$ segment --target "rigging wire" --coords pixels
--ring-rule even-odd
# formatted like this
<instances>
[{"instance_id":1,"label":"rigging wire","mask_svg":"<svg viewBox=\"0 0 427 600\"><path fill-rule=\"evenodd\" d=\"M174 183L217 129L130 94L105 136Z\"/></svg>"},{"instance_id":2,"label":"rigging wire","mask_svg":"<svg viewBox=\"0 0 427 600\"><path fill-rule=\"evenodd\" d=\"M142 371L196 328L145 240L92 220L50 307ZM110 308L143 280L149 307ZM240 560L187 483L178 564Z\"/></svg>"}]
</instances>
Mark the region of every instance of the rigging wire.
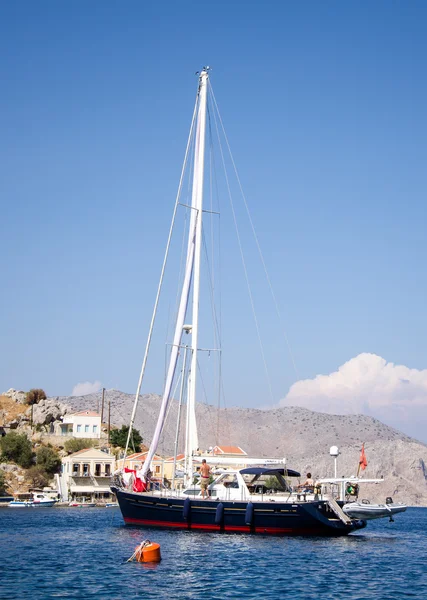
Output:
<instances>
[{"instance_id":1,"label":"rigging wire","mask_svg":"<svg viewBox=\"0 0 427 600\"><path fill-rule=\"evenodd\" d=\"M186 243L189 233L189 225L190 225L188 217L190 210L191 210L189 206L185 206L184 222L183 226L180 257L180 266L178 278L178 282L176 294L174 315L176 320L178 312L179 301L181 285L180 284L182 281L186 263L185 257L186 251ZM188 171L187 192L187 198L190 198L191 192L191 183L194 167L193 161L190 161L190 167L186 170ZM191 155L194 156L195 146L195 132L194 129L191 141ZM168 330L170 324L168 322Z\"/></svg>"},{"instance_id":2,"label":"rigging wire","mask_svg":"<svg viewBox=\"0 0 427 600\"><path fill-rule=\"evenodd\" d=\"M165 337L164 376L164 382L166 379L167 368L168 362L168 347L167 345L169 337L171 337L171 323L175 322L178 314L179 306L180 291L182 286L183 276L185 269L186 259L186 242L188 238L190 222L188 216L191 209L189 206L183 206L184 210L184 221L182 229L181 252L180 250L179 272L177 280L177 287L175 299L175 305L173 313L171 309L172 302L169 302L167 325ZM192 185L191 184L194 168L194 164L193 160L189 160L189 165L186 169L187 181L186 204L189 204L188 198L190 198ZM189 146L189 158L193 158L195 150L195 128L193 128L190 145ZM174 320L171 319L171 314L174 314Z\"/></svg>"},{"instance_id":3,"label":"rigging wire","mask_svg":"<svg viewBox=\"0 0 427 600\"><path fill-rule=\"evenodd\" d=\"M205 255L206 263L209 276L208 280L209 282L212 316L214 327L214 347L216 351L214 352L215 358L218 357L218 379L217 383L218 387L217 426L216 433L216 442L218 445L219 435L219 431L220 417L219 413L220 405L220 399L221 391L223 391L222 368L222 349L220 325L216 309L213 285L212 283L211 270L208 258L208 252L207 248L206 237L202 227L202 244Z\"/></svg>"},{"instance_id":4,"label":"rigging wire","mask_svg":"<svg viewBox=\"0 0 427 600\"><path fill-rule=\"evenodd\" d=\"M211 418L213 411L213 405L209 404L207 395L206 391L206 387L204 382L203 375L200 365L199 360L197 360L197 367L199 375L199 379L202 385L203 393L205 400L204 405L206 408L208 414ZM212 428L211 420L207 421L203 421L209 423L211 431L215 436L215 430L213 426Z\"/></svg>"},{"instance_id":5,"label":"rigging wire","mask_svg":"<svg viewBox=\"0 0 427 600\"><path fill-rule=\"evenodd\" d=\"M214 347L217 349L221 350L219 327L215 306L215 302L213 285L212 280L212 271L209 264L207 246L203 226L202 227L202 244L205 255L207 268L209 276L208 281L209 281L210 297L212 313L213 322L214 326L214 338L215 342ZM216 343L219 342L219 345Z\"/></svg>"},{"instance_id":6,"label":"rigging wire","mask_svg":"<svg viewBox=\"0 0 427 600\"><path fill-rule=\"evenodd\" d=\"M273 300L286 344L297 379L299 379L299 375L294 357L287 334L285 329L275 293L274 292L270 277L266 265L252 218L249 209L246 198L230 146L228 140L213 90L212 85L209 86L209 87L219 119L224 137L232 163L236 177L238 183L250 224L260 258Z\"/></svg>"},{"instance_id":7,"label":"rigging wire","mask_svg":"<svg viewBox=\"0 0 427 600\"><path fill-rule=\"evenodd\" d=\"M164 426L161 439L158 444L161 445L164 441L165 436L166 432L166 425L170 412L173 402L170 402L165 416L164 422ZM181 369L180 373L177 379L176 384L171 395L172 398L175 398L175 395L179 384L181 380L181 377L183 377L183 370Z\"/></svg>"},{"instance_id":8,"label":"rigging wire","mask_svg":"<svg viewBox=\"0 0 427 600\"><path fill-rule=\"evenodd\" d=\"M207 116L209 132L209 195L211 215L213 216L213 191L212 187L213 177L212 171L215 166L214 164L214 157L212 139L211 128L210 107L207 101ZM212 302L213 308L215 301L214 299L215 295L215 252L213 218L211 216L210 223L211 253L212 267ZM220 337L216 335L215 325L213 329L214 337L214 348L220 348ZM214 355L214 365L218 364L219 366L221 359L221 352L218 357ZM215 376L214 379L214 384L218 390L220 389ZM218 432L218 425L215 440L216 444L218 444L218 438L219 430ZM215 320L214 308L213 309L213 317ZM219 405L217 411L219 414ZM207 254L207 247L206 249L206 256ZM220 399L218 394L218 401ZM215 371L215 366L213 370Z\"/></svg>"},{"instance_id":9,"label":"rigging wire","mask_svg":"<svg viewBox=\"0 0 427 600\"><path fill-rule=\"evenodd\" d=\"M263 345L257 316L250 282L243 250L240 233L237 221L234 204L229 181L228 173L226 168L223 150L219 133L216 117L214 112L214 120L216 128L218 140L225 177L228 193L238 244L241 258L251 306L254 320L263 363L265 371L271 399L271 400L274 405L274 399L271 382ZM218 108L213 93L212 87L209 88L213 97L218 115L220 117Z\"/></svg>"},{"instance_id":10,"label":"rigging wire","mask_svg":"<svg viewBox=\"0 0 427 600\"><path fill-rule=\"evenodd\" d=\"M142 364L131 418L130 425L125 451L126 456L132 429L135 418L142 383L145 371L155 321L166 267L172 235L175 223L176 215L180 197L184 175L188 158L188 155L196 118L199 97L197 92L191 124L190 131L187 143L181 174L175 202L173 214L170 228L160 277L148 335Z\"/></svg>"},{"instance_id":11,"label":"rigging wire","mask_svg":"<svg viewBox=\"0 0 427 600\"><path fill-rule=\"evenodd\" d=\"M208 101L207 108L209 138L210 142L209 146L210 152L210 197L211 209L213 213L213 199L212 182L214 182L215 188L215 193L218 206L218 242L217 246L218 250L218 268L221 269L222 260L221 249L221 208L214 149L213 148L213 138L210 105ZM221 392L225 406L226 405L225 396L224 383L222 375L222 351L219 351L218 360L217 397L217 417L216 444L219 445L220 427ZM216 348L222 349L222 300L221 277L218 277L218 310L215 314L215 318L217 323L217 332L218 339L216 339L216 331L214 328L214 343ZM214 274L214 266L213 262L214 252L213 220L211 220L212 228L211 227L212 263L212 271ZM213 299L215 296L215 282L212 275ZM229 429L228 416L226 415L226 421ZM209 80L209 88L212 87Z\"/></svg>"}]
</instances>

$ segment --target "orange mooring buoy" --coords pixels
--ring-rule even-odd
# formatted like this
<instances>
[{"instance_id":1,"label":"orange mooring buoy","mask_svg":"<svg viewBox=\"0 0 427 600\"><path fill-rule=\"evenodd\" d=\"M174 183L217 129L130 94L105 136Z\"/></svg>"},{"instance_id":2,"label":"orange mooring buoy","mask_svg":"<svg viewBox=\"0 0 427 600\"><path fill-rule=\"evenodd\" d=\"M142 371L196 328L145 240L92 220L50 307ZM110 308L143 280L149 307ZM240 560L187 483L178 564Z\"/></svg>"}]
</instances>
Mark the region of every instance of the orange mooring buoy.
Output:
<instances>
[{"instance_id":1,"label":"orange mooring buoy","mask_svg":"<svg viewBox=\"0 0 427 600\"><path fill-rule=\"evenodd\" d=\"M148 540L146 540L136 547L134 555L136 561L141 562L160 562L161 558L160 545L157 543L153 543Z\"/></svg>"}]
</instances>

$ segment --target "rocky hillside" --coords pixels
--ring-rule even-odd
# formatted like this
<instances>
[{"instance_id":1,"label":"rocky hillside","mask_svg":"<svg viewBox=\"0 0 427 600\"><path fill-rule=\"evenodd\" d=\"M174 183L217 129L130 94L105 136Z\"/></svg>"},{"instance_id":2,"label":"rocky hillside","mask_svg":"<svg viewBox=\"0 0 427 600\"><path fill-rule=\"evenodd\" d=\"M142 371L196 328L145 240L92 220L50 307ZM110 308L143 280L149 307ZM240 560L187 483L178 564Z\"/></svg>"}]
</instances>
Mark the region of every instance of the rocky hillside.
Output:
<instances>
[{"instance_id":1,"label":"rocky hillside","mask_svg":"<svg viewBox=\"0 0 427 600\"><path fill-rule=\"evenodd\" d=\"M362 415L329 415L295 407L286 407L269 410L234 408L218 410L211 405L197 404L200 448L205 449L216 444L241 446L249 455L267 457L286 457L289 466L303 472L311 471L315 478L333 475L333 460L329 455L329 447L336 444L341 452L338 462L339 475L356 474L362 442L364 443L369 465L364 473L367 478L385 477L385 482L379 485L364 485L363 496L371 499L384 501L386 496L393 496L396 501L403 501L413 505L427 505L427 445L413 439L373 418ZM156 394L141 395L135 426L141 433L146 444L150 441L159 410L160 398ZM105 395L106 403L111 402L111 422L118 426L129 423L134 396L110 389ZM172 455L175 436L177 405L175 401L171 405L164 433L160 442L159 452L165 455ZM68 405L68 410L101 409L101 394L93 394L82 397L64 397L56 399L57 403ZM179 449L183 449L183 435L181 435Z\"/></svg>"},{"instance_id":2,"label":"rocky hillside","mask_svg":"<svg viewBox=\"0 0 427 600\"><path fill-rule=\"evenodd\" d=\"M59 402L57 398L47 398L30 407L25 401L26 393L24 392L11 389L7 392L4 392L0 397L0 432L7 433L12 430L19 430L19 434L24 432L34 437L34 432L49 432L55 422L59 421L66 413L72 411L71 407L65 404ZM31 428L31 422L32 420L33 428Z\"/></svg>"},{"instance_id":3,"label":"rocky hillside","mask_svg":"<svg viewBox=\"0 0 427 600\"><path fill-rule=\"evenodd\" d=\"M268 410L234 408L218 410L211 405L197 404L200 449L204 450L214 445L240 445L249 455L264 457L286 457L288 466L304 473L311 471L315 479L333 475L334 467L333 459L329 455L329 447L336 444L341 452L338 462L339 475L351 475L356 473L362 443L364 443L369 466L363 474L368 478L385 477L383 484L362 487L362 495L372 500L384 500L386 496L414 505L427 505L427 445L413 439L373 418L361 415L329 415L295 407L286 407ZM64 414L86 409L101 411L101 393L79 397L48 398L33 407L33 433L30 427L30 407L23 404L18 392L16 398L10 390L7 395L0 398L0 433L2 425L4 433L14 429L25 432L35 440L35 431L48 433ZM129 425L134 396L114 390L108 390L105 395L104 422L108 421L108 402L111 408L111 424L119 427L123 424ZM150 442L159 410L160 396L149 394L140 397L135 426L142 434L145 444ZM176 428L177 402L172 401L166 425L158 450L164 456L172 455ZM181 432L179 450L183 450L184 440Z\"/></svg>"}]
</instances>

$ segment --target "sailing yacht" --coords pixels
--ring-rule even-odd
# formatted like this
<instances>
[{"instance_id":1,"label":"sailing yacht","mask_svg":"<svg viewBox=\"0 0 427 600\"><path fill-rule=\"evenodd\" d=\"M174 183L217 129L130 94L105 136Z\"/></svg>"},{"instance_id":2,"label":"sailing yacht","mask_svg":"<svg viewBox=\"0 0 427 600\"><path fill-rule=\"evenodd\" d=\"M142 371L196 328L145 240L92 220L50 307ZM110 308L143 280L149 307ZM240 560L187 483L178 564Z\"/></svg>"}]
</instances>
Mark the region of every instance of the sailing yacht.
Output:
<instances>
[{"instance_id":1,"label":"sailing yacht","mask_svg":"<svg viewBox=\"0 0 427 600\"><path fill-rule=\"evenodd\" d=\"M301 476L298 472L287 468L285 458L268 458L244 457L245 468L238 468L241 458L236 459L234 469L231 459L212 456L203 457L216 468L216 478L209 486L209 498L203 498L199 487L194 485L194 474L200 461L195 409L198 362L200 275L201 265L206 123L209 71L208 66L199 73L197 95L186 155L190 144L190 139L194 139L194 156L189 227L186 251L185 268L159 415L147 457L138 476L145 484L134 492L120 472L115 475L112 490L117 498L125 523L135 525L206 531L256 533L282 535L345 535L365 527L366 521L348 516L333 498L324 497L321 489L300 491L293 488L292 479ZM160 440L172 398L174 381L180 354L185 364L188 355L187 405L185 443L185 476L186 488L182 490L149 490L146 484L150 477L149 468ZM159 300L178 200L177 200L158 289L129 429L128 445L135 417ZM190 343L183 344L184 333L192 339ZM182 186L182 176L179 191Z\"/></svg>"}]
</instances>

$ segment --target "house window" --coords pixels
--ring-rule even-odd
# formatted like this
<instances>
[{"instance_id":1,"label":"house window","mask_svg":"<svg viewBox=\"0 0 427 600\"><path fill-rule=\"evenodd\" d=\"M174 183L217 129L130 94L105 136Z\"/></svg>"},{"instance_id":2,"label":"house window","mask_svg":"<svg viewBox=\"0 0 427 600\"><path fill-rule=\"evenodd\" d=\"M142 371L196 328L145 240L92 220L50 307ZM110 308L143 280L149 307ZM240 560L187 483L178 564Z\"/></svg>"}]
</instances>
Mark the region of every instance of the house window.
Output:
<instances>
[{"instance_id":1,"label":"house window","mask_svg":"<svg viewBox=\"0 0 427 600\"><path fill-rule=\"evenodd\" d=\"M73 463L73 475L78 476L79 474L80 468L80 464L78 463Z\"/></svg>"},{"instance_id":2,"label":"house window","mask_svg":"<svg viewBox=\"0 0 427 600\"><path fill-rule=\"evenodd\" d=\"M155 468L155 472L156 474L160 474L160 466L156 466Z\"/></svg>"},{"instance_id":3,"label":"house window","mask_svg":"<svg viewBox=\"0 0 427 600\"><path fill-rule=\"evenodd\" d=\"M97 425L93 425L93 433L96 434L97 432Z\"/></svg>"},{"instance_id":4,"label":"house window","mask_svg":"<svg viewBox=\"0 0 427 600\"><path fill-rule=\"evenodd\" d=\"M89 474L89 464L85 463L83 465L83 476L89 476L90 472Z\"/></svg>"},{"instance_id":5,"label":"house window","mask_svg":"<svg viewBox=\"0 0 427 600\"><path fill-rule=\"evenodd\" d=\"M81 431L81 424L78 424L77 427L77 433L80 433Z\"/></svg>"},{"instance_id":6,"label":"house window","mask_svg":"<svg viewBox=\"0 0 427 600\"><path fill-rule=\"evenodd\" d=\"M97 477L101 476L101 464L95 464L95 476Z\"/></svg>"},{"instance_id":7,"label":"house window","mask_svg":"<svg viewBox=\"0 0 427 600\"><path fill-rule=\"evenodd\" d=\"M89 433L89 425L85 425L85 433Z\"/></svg>"},{"instance_id":8,"label":"house window","mask_svg":"<svg viewBox=\"0 0 427 600\"><path fill-rule=\"evenodd\" d=\"M105 467L105 476L110 476L111 474L111 466L110 464L106 464Z\"/></svg>"}]
</instances>

